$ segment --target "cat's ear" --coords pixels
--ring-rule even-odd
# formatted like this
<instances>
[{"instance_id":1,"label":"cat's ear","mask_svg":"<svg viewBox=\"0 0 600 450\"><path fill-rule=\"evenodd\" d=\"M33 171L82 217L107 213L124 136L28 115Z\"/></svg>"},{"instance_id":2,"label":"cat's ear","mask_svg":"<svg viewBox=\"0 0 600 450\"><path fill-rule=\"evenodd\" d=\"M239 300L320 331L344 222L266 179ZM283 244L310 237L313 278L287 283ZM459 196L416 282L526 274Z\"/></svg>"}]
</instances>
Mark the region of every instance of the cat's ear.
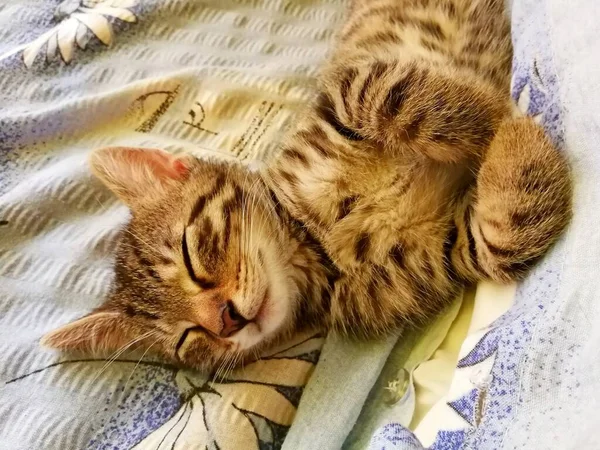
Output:
<instances>
[{"instance_id":1,"label":"cat's ear","mask_svg":"<svg viewBox=\"0 0 600 450\"><path fill-rule=\"evenodd\" d=\"M113 352L125 346L135 338L133 331L129 327L123 314L118 312L94 312L86 316L45 335L40 342L43 346L59 350L70 351L79 351L89 353L100 353Z\"/></svg>"},{"instance_id":2,"label":"cat's ear","mask_svg":"<svg viewBox=\"0 0 600 450\"><path fill-rule=\"evenodd\" d=\"M158 194L171 182L184 179L189 174L189 161L161 150L121 147L111 147L94 151L89 158L92 170L97 177L123 201L130 206L149 196Z\"/></svg>"}]
</instances>

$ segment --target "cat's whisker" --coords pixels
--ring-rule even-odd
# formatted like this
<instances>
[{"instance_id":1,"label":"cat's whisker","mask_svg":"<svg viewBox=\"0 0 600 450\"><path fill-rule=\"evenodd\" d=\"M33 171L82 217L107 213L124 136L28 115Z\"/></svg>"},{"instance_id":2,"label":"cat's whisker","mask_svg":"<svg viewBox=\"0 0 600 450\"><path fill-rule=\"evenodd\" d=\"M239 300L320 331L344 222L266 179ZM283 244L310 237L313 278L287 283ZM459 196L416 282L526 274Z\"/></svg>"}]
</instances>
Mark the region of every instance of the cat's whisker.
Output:
<instances>
[{"instance_id":1,"label":"cat's whisker","mask_svg":"<svg viewBox=\"0 0 600 450\"><path fill-rule=\"evenodd\" d=\"M225 354L220 357L219 358L216 365L216 370L214 370L213 375L211 380L211 384L214 384L218 379L218 375L221 369L223 362L224 357L228 356Z\"/></svg>"},{"instance_id":2,"label":"cat's whisker","mask_svg":"<svg viewBox=\"0 0 600 450\"><path fill-rule=\"evenodd\" d=\"M102 203L97 194L94 194L94 198L100 206L100 207L103 212L107 212L109 209L106 205Z\"/></svg>"},{"instance_id":3,"label":"cat's whisker","mask_svg":"<svg viewBox=\"0 0 600 450\"><path fill-rule=\"evenodd\" d=\"M261 355L258 347L253 347L252 350L254 354L254 358L255 362L262 360L262 356Z\"/></svg>"},{"instance_id":4,"label":"cat's whisker","mask_svg":"<svg viewBox=\"0 0 600 450\"><path fill-rule=\"evenodd\" d=\"M245 355L241 354L243 353L238 353L238 360L236 363L236 367L240 369L241 371L242 376L245 376L246 372Z\"/></svg>"},{"instance_id":5,"label":"cat's whisker","mask_svg":"<svg viewBox=\"0 0 600 450\"><path fill-rule=\"evenodd\" d=\"M136 233L129 229L125 229L124 231L128 233L133 237L143 244L156 256L162 256L152 245L142 238Z\"/></svg>"},{"instance_id":6,"label":"cat's whisker","mask_svg":"<svg viewBox=\"0 0 600 450\"><path fill-rule=\"evenodd\" d=\"M154 330L145 333L133 340L126 344L116 351L111 356L102 367L92 380L92 384L103 374L114 361L128 349L135 344L140 341L158 332Z\"/></svg>"},{"instance_id":7,"label":"cat's whisker","mask_svg":"<svg viewBox=\"0 0 600 450\"><path fill-rule=\"evenodd\" d=\"M230 353L228 360L228 362L222 375L222 379L228 379L228 378L231 373L232 367L236 366L235 365L235 360L236 354L234 353Z\"/></svg>"},{"instance_id":8,"label":"cat's whisker","mask_svg":"<svg viewBox=\"0 0 600 450\"><path fill-rule=\"evenodd\" d=\"M221 359L217 370L213 378L213 383L218 382L223 377L221 376L230 357L230 354L225 353Z\"/></svg>"},{"instance_id":9,"label":"cat's whisker","mask_svg":"<svg viewBox=\"0 0 600 450\"><path fill-rule=\"evenodd\" d=\"M233 372L237 365L237 354L233 353L235 354L231 354L231 356L222 377L224 380L229 379L229 377Z\"/></svg>"},{"instance_id":10,"label":"cat's whisker","mask_svg":"<svg viewBox=\"0 0 600 450\"><path fill-rule=\"evenodd\" d=\"M125 384L124 390L125 389L126 389L135 371L143 359L153 346L159 342L162 338L162 336L159 336L143 353L131 372Z\"/></svg>"}]
</instances>

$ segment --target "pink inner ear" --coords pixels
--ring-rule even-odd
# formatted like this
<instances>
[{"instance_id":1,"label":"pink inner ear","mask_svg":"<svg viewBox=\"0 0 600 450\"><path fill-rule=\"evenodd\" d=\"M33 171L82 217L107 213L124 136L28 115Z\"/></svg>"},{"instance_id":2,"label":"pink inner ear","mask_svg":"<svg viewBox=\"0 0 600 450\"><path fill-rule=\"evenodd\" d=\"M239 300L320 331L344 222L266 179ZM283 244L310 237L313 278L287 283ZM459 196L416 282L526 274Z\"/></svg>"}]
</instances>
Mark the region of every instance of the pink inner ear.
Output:
<instances>
[{"instance_id":1,"label":"pink inner ear","mask_svg":"<svg viewBox=\"0 0 600 450\"><path fill-rule=\"evenodd\" d=\"M162 150L125 147L110 147L94 151L91 155L90 162L92 169L98 178L127 204L133 206L142 199L159 192L173 180L180 181L187 177L190 171L193 160L187 157L178 157Z\"/></svg>"},{"instance_id":2,"label":"pink inner ear","mask_svg":"<svg viewBox=\"0 0 600 450\"><path fill-rule=\"evenodd\" d=\"M132 163L146 164L151 166L152 172L159 178L181 179L187 175L189 171L189 167L181 160L170 154L160 150L134 150L128 155L133 159Z\"/></svg>"},{"instance_id":3,"label":"pink inner ear","mask_svg":"<svg viewBox=\"0 0 600 450\"><path fill-rule=\"evenodd\" d=\"M189 171L189 167L182 161L178 159L173 162L173 167L179 176L183 176L187 175Z\"/></svg>"}]
</instances>

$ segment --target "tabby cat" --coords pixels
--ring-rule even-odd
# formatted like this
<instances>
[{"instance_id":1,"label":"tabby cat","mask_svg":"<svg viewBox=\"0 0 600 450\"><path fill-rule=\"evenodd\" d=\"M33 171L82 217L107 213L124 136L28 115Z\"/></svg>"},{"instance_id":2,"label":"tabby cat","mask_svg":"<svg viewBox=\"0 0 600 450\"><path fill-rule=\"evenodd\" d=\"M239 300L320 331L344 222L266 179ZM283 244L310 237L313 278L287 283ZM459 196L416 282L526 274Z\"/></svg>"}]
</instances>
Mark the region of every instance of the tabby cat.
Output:
<instances>
[{"instance_id":1,"label":"tabby cat","mask_svg":"<svg viewBox=\"0 0 600 450\"><path fill-rule=\"evenodd\" d=\"M322 74L318 96L282 145L280 156L263 172L256 173L234 164L174 156L158 150L111 148L94 152L90 161L95 174L130 207L133 215L122 236L117 253L115 289L103 305L87 316L45 336L44 344L64 350L111 351L137 344L182 365L211 370L219 364L243 361L280 338L305 328L327 329L356 338L377 338L407 323L417 323L440 311L463 284L488 279L505 282L521 278L548 249L567 225L571 214L571 183L567 163L532 119L515 117L509 94L512 48L502 0L354 0L330 61Z\"/></svg>"}]
</instances>

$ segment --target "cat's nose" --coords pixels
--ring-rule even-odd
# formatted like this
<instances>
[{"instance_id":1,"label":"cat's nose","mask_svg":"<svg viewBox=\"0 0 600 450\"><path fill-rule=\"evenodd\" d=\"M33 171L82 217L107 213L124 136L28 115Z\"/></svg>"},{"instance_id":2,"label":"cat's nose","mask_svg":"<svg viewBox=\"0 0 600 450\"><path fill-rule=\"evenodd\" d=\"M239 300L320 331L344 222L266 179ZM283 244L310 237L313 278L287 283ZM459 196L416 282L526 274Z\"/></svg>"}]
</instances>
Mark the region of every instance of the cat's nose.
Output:
<instances>
[{"instance_id":1,"label":"cat's nose","mask_svg":"<svg viewBox=\"0 0 600 450\"><path fill-rule=\"evenodd\" d=\"M234 303L230 300L223 309L222 316L222 323L223 325L219 336L224 338L229 337L244 328L249 321L249 320L242 316L236 309Z\"/></svg>"}]
</instances>

